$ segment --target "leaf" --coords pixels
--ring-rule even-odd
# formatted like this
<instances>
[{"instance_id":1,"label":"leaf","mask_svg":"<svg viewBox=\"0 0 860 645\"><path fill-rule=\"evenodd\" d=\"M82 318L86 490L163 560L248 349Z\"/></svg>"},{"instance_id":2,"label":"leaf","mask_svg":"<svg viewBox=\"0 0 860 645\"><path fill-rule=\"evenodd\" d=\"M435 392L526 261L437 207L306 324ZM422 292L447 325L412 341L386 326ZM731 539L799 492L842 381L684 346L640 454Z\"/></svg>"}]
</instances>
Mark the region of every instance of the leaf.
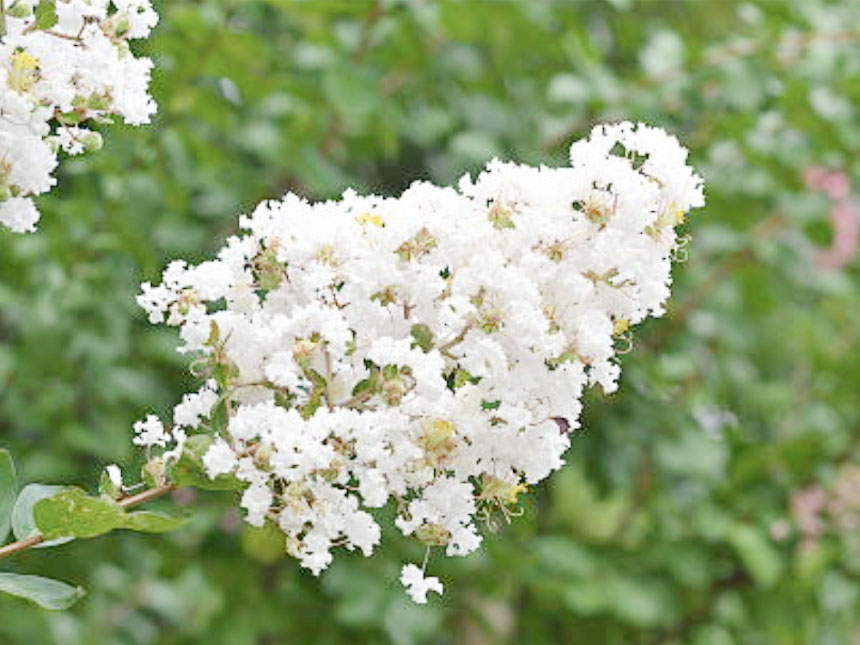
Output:
<instances>
[{"instance_id":1,"label":"leaf","mask_svg":"<svg viewBox=\"0 0 860 645\"><path fill-rule=\"evenodd\" d=\"M769 587L776 583L782 572L783 563L779 552L765 536L762 532L749 525L736 525L728 536L728 540L732 545L746 568L757 584L763 587Z\"/></svg>"},{"instance_id":2,"label":"leaf","mask_svg":"<svg viewBox=\"0 0 860 645\"><path fill-rule=\"evenodd\" d=\"M117 501L105 496L88 496L84 490L79 488L68 488L63 492L51 498L40 500L34 507L35 524L47 539L63 537L88 538L95 537L117 529L126 529L144 532L163 532L175 529L184 523L184 518L173 517L162 513L147 511L128 513Z\"/></svg>"},{"instance_id":3,"label":"leaf","mask_svg":"<svg viewBox=\"0 0 860 645\"><path fill-rule=\"evenodd\" d=\"M187 517L182 515L174 515L166 513L154 511L138 511L131 513L127 513L124 526L118 527L140 532L153 533L159 533L171 531L177 529L187 521Z\"/></svg>"},{"instance_id":4,"label":"leaf","mask_svg":"<svg viewBox=\"0 0 860 645\"><path fill-rule=\"evenodd\" d=\"M51 497L64 491L68 487L56 485L30 484L22 489L18 496L12 511L11 522L13 532L17 540L25 539L38 532L33 515L33 509L36 503L43 499ZM37 549L54 546L68 542L73 538L63 538L56 540L49 540L36 545Z\"/></svg>"},{"instance_id":5,"label":"leaf","mask_svg":"<svg viewBox=\"0 0 860 645\"><path fill-rule=\"evenodd\" d=\"M40 30L47 30L52 28L58 23L58 17L56 12L56 8L54 0L40 0L34 10L35 22L36 28Z\"/></svg>"},{"instance_id":6,"label":"leaf","mask_svg":"<svg viewBox=\"0 0 860 645\"><path fill-rule=\"evenodd\" d=\"M429 352L433 345L433 333L427 324L416 324L411 327L410 333L414 340L412 344L413 347L417 346L425 353Z\"/></svg>"},{"instance_id":7,"label":"leaf","mask_svg":"<svg viewBox=\"0 0 860 645\"><path fill-rule=\"evenodd\" d=\"M453 378L453 386L455 390L465 386L468 383L477 384L480 379L471 375L468 371L460 368L455 371Z\"/></svg>"},{"instance_id":8,"label":"leaf","mask_svg":"<svg viewBox=\"0 0 860 645\"><path fill-rule=\"evenodd\" d=\"M535 556L540 567L554 576L573 578L581 578L597 575L599 563L594 554L573 540L563 535L543 535L533 539L530 550Z\"/></svg>"},{"instance_id":9,"label":"leaf","mask_svg":"<svg viewBox=\"0 0 860 645\"><path fill-rule=\"evenodd\" d=\"M610 611L622 621L629 624L642 627L669 626L677 619L676 602L670 586L662 581L643 577L624 576L607 581Z\"/></svg>"},{"instance_id":10,"label":"leaf","mask_svg":"<svg viewBox=\"0 0 860 645\"><path fill-rule=\"evenodd\" d=\"M53 610L63 610L69 608L85 595L85 590L57 580L36 576L0 572L0 591L29 600L46 609Z\"/></svg>"},{"instance_id":11,"label":"leaf","mask_svg":"<svg viewBox=\"0 0 860 645\"><path fill-rule=\"evenodd\" d=\"M89 497L81 488L69 488L58 495L38 501L33 508L33 515L36 526L47 539L66 537L91 538L118 528L123 524L125 511L117 502L105 497Z\"/></svg>"},{"instance_id":12,"label":"leaf","mask_svg":"<svg viewBox=\"0 0 860 645\"><path fill-rule=\"evenodd\" d=\"M122 496L121 489L115 484L106 470L103 470L100 476L98 489L100 494L116 499Z\"/></svg>"},{"instance_id":13,"label":"leaf","mask_svg":"<svg viewBox=\"0 0 860 645\"><path fill-rule=\"evenodd\" d=\"M267 520L262 527L256 527L245 524L240 535L242 548L245 553L263 564L271 564L286 557L286 535L272 522Z\"/></svg>"},{"instance_id":14,"label":"leaf","mask_svg":"<svg viewBox=\"0 0 860 645\"><path fill-rule=\"evenodd\" d=\"M207 452L213 441L212 437L208 435L195 435L188 438L184 445L182 454L176 462L168 465L167 476L170 481L178 486L189 486L204 490L241 490L245 484L232 475L224 474L212 479L208 476L203 465L202 458Z\"/></svg>"},{"instance_id":15,"label":"leaf","mask_svg":"<svg viewBox=\"0 0 860 645\"><path fill-rule=\"evenodd\" d=\"M9 452L4 449L0 449L0 545L5 541L11 526L11 516L17 494L17 479L13 460Z\"/></svg>"}]
</instances>

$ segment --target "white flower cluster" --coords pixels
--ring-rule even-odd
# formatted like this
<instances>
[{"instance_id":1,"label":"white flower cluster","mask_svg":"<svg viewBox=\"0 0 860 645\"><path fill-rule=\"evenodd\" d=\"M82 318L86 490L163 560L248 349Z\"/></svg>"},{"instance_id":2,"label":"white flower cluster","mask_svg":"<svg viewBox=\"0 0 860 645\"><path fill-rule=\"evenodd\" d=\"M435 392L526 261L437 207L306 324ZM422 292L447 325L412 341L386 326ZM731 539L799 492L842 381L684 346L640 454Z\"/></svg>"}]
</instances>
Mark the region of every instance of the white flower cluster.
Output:
<instances>
[{"instance_id":1,"label":"white flower cluster","mask_svg":"<svg viewBox=\"0 0 860 645\"><path fill-rule=\"evenodd\" d=\"M108 122L111 116L120 116L129 124L147 123L157 107L147 92L152 64L149 59L133 57L128 45L128 40L146 37L158 20L149 0L5 0L0 18L2 38L0 42L0 224L16 232L32 232L40 216L31 197L49 191L56 181L52 174L57 165L58 149L73 155L101 148L101 135L85 127L88 122Z\"/></svg>"},{"instance_id":2,"label":"white flower cluster","mask_svg":"<svg viewBox=\"0 0 860 645\"><path fill-rule=\"evenodd\" d=\"M146 283L138 299L152 322L180 326L185 351L199 355L191 369L211 381L176 407L173 431L181 442L191 429L216 437L202 460L210 477L230 474L245 483L241 503L251 524L276 523L286 535L286 550L316 574L330 564L334 545L370 553L380 538L380 528L369 510L394 502L399 530L451 555L470 554L482 542L475 519L507 518L517 507L519 494L561 466L571 430L578 426L583 388L597 383L608 393L616 388L620 369L615 355L629 342L628 327L662 311L669 292L671 259L679 244L675 229L689 208L703 205L702 181L686 164L687 151L661 129L626 123L595 128L589 138L572 145L570 168L536 168L493 160L474 181L467 175L455 190L418 182L396 199L345 193L342 200L312 204L293 195L261 205L240 223L248 234L230 238L215 260L192 266L177 260L166 269L160 287ZM400 578L418 603L443 586L436 578L423 578L423 568L407 565ZM163 435L149 420L139 426L138 442L163 445Z\"/></svg>"}]
</instances>

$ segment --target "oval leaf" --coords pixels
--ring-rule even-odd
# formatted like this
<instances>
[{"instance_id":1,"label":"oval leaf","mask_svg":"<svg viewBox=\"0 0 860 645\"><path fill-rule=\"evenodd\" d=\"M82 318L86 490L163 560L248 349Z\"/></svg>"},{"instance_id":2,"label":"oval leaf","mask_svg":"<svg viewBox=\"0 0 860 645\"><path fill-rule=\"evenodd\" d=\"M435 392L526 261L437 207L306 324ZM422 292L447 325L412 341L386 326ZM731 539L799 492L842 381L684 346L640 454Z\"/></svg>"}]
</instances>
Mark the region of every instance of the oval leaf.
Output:
<instances>
[{"instance_id":1,"label":"oval leaf","mask_svg":"<svg viewBox=\"0 0 860 645\"><path fill-rule=\"evenodd\" d=\"M172 515L160 512L146 511L141 511L132 513L126 515L124 526L118 527L141 532L156 533L160 533L170 531L180 527L187 521L187 517Z\"/></svg>"},{"instance_id":2,"label":"oval leaf","mask_svg":"<svg viewBox=\"0 0 860 645\"><path fill-rule=\"evenodd\" d=\"M734 548L747 570L758 585L765 588L772 587L778 580L782 574L783 566L782 558L779 551L767 538L763 532L752 526L739 524L731 532L728 537L728 541Z\"/></svg>"},{"instance_id":3,"label":"oval leaf","mask_svg":"<svg viewBox=\"0 0 860 645\"><path fill-rule=\"evenodd\" d=\"M10 529L12 512L17 494L17 481L14 463L10 454L6 449L0 449L0 545L5 541Z\"/></svg>"},{"instance_id":4,"label":"oval leaf","mask_svg":"<svg viewBox=\"0 0 860 645\"><path fill-rule=\"evenodd\" d=\"M63 582L43 577L0 572L0 591L26 599L46 609L53 610L61 610L69 608L85 595L85 590L80 587L76 587Z\"/></svg>"},{"instance_id":5,"label":"oval leaf","mask_svg":"<svg viewBox=\"0 0 860 645\"><path fill-rule=\"evenodd\" d=\"M12 530L17 540L25 539L38 532L33 516L33 507L38 501L57 495L68 488L64 486L36 484L29 484L22 489L16 500L12 511L11 520ZM68 542L73 538L63 538L56 540L50 540L37 545L37 548L51 547Z\"/></svg>"},{"instance_id":6,"label":"oval leaf","mask_svg":"<svg viewBox=\"0 0 860 645\"><path fill-rule=\"evenodd\" d=\"M123 507L108 497L89 497L84 490L79 488L68 488L59 494L39 501L33 506L33 515L36 526L48 540L63 537L91 538L111 531L122 526L125 514Z\"/></svg>"},{"instance_id":7,"label":"oval leaf","mask_svg":"<svg viewBox=\"0 0 860 645\"><path fill-rule=\"evenodd\" d=\"M175 529L185 522L185 518L149 511L141 511L129 514L121 504L107 496L88 496L82 488L68 488L60 494L50 498L41 500L34 507L33 514L37 527L47 539L64 537L87 538L95 537L117 529L126 529L144 532L163 532Z\"/></svg>"}]
</instances>

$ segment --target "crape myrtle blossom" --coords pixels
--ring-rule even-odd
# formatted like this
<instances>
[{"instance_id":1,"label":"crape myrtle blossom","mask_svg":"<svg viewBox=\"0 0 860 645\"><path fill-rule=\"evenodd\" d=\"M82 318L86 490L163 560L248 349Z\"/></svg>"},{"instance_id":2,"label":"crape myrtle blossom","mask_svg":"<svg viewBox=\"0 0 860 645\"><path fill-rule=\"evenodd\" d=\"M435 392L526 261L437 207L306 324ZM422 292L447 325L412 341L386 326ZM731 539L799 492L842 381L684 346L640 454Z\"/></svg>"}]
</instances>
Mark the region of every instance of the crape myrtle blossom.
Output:
<instances>
[{"instance_id":1,"label":"crape myrtle blossom","mask_svg":"<svg viewBox=\"0 0 860 645\"><path fill-rule=\"evenodd\" d=\"M290 193L281 201L264 202L240 222L245 234L230 238L215 260L192 266L178 260L167 267L160 286L145 283L138 299L152 322L177 326L184 344L180 350L196 356L191 371L207 380L202 390L178 404L171 433L181 441L194 434L211 437L200 462L210 478L230 476L240 481L247 522L258 526L271 521L285 533L285 550L317 574L329 564L336 545L370 554L381 538L372 510L392 503L399 531L452 556L471 553L482 543L477 520L507 520L518 509L518 495L562 466L570 431L578 427L583 389L593 384L610 393L617 388L620 369L617 353L629 345L629 328L649 316L660 316L669 293L671 260L682 243L675 230L690 208L704 205L702 181L686 163L687 151L662 129L623 123L598 127L572 147L569 168L531 167L492 160L474 180L466 175L455 189L416 182L397 199L346 192L340 200L312 204ZM424 603L428 591L442 592L442 584L415 565L405 565L401 580L415 600ZM138 425L136 441L161 445L163 437L150 419ZM175 446L163 462L179 455Z\"/></svg>"},{"instance_id":2,"label":"crape myrtle blossom","mask_svg":"<svg viewBox=\"0 0 860 645\"><path fill-rule=\"evenodd\" d=\"M148 122L157 107L147 92L152 64L148 58L137 58L130 52L128 40L146 37L158 20L149 0L58 0L51 2L32 0L5 0L0 43L0 224L16 232L32 232L40 216L31 197L49 191L56 181L52 174L58 163L57 154L60 149L71 155L100 149L102 141L98 133L85 127L91 122L109 122L112 116L122 117L126 123L137 125Z\"/></svg>"}]
</instances>

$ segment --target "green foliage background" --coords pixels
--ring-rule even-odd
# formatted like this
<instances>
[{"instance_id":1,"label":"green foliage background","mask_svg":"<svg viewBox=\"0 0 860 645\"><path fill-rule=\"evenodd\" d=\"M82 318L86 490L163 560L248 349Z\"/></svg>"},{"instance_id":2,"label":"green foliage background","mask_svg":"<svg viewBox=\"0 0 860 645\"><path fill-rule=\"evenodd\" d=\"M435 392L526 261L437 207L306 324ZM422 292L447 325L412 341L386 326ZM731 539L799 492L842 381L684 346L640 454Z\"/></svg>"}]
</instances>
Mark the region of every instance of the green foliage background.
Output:
<instances>
[{"instance_id":1,"label":"green foliage background","mask_svg":"<svg viewBox=\"0 0 860 645\"><path fill-rule=\"evenodd\" d=\"M626 118L663 126L681 137L707 181L708 207L691 215L689 261L678 267L670 314L637 330L635 351L625 356L621 391L610 397L592 394L564 470L534 492L524 515L469 558L432 563L447 592L424 608L411 604L396 584L399 559L414 555L412 545L393 538L371 560L342 554L319 580L268 550L259 536L244 533L228 493L177 494L173 502L195 507L192 524L170 535L115 534L4 560L5 569L54 576L88 587L89 597L68 612L48 612L7 596L0 597L0 642L10 645L109 645L444 644L843 645L860 640L860 298L858 261L834 272L816 269L815 251L831 243L828 199L803 187L802 172L815 164L844 172L860 186L860 3L847 1L515 0L173 0L160 3L161 25L140 49L156 59L153 92L161 108L153 127L103 127L106 145L97 155L63 161L57 189L39 201L44 220L35 236L0 233L0 443L15 454L24 481L95 485L101 466L140 464L129 442L131 422L149 412L164 413L192 384L169 330L150 328L133 301L141 280L154 280L170 258L203 259L237 228L237 215L290 189L314 198L334 197L347 187L393 194L417 178L449 183L494 155L531 163L564 164L567 145L598 121Z\"/></svg>"}]
</instances>

